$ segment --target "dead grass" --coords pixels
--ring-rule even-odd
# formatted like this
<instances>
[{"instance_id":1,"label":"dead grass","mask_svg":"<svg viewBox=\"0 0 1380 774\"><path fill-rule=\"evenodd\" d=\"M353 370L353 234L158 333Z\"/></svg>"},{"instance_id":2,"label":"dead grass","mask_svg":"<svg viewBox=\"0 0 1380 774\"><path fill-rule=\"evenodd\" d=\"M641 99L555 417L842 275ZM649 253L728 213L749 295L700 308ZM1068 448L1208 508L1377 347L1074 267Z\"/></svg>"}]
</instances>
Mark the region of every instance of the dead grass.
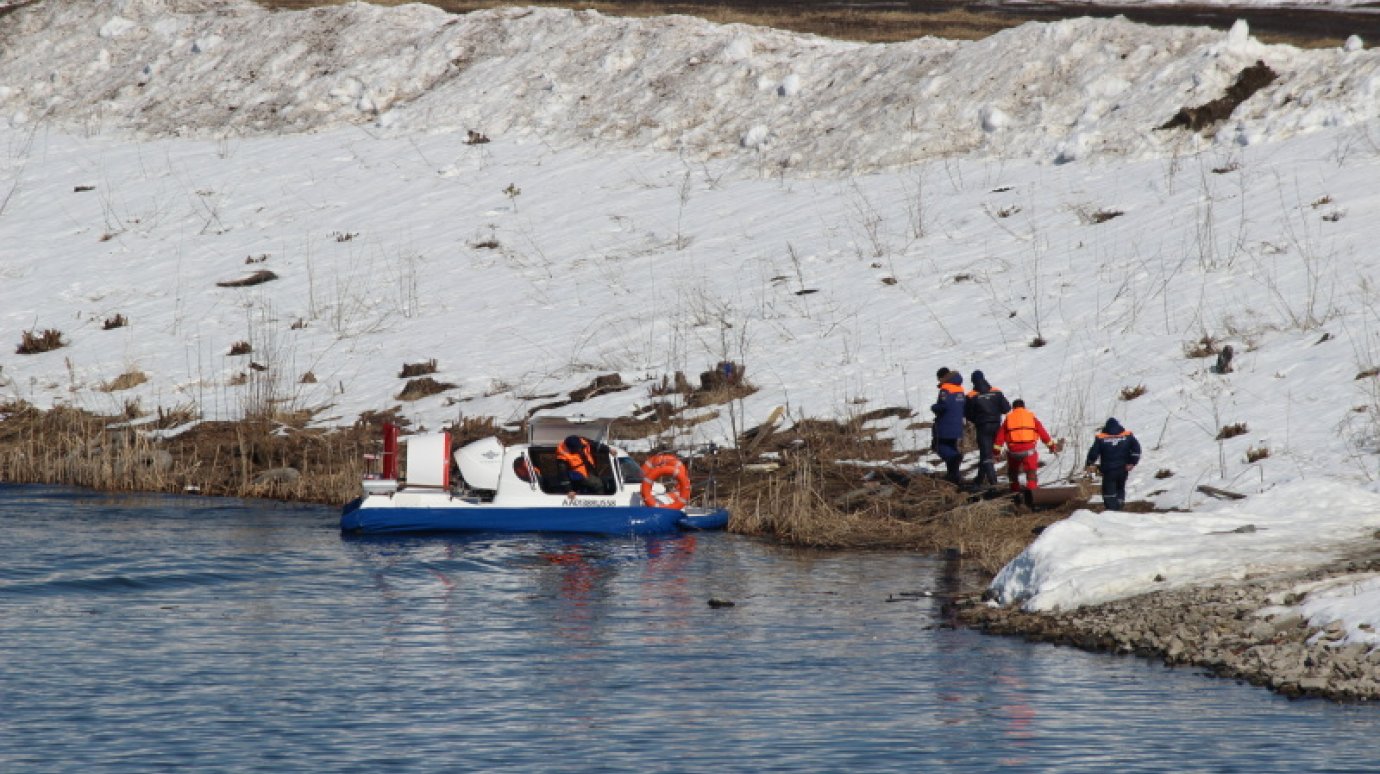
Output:
<instances>
[{"instance_id":1,"label":"dead grass","mask_svg":"<svg viewBox=\"0 0 1380 774\"><path fill-rule=\"evenodd\" d=\"M1139 385L1123 387L1119 394L1122 401L1131 401L1146 394L1147 390L1144 384L1137 384Z\"/></svg>"},{"instance_id":2,"label":"dead grass","mask_svg":"<svg viewBox=\"0 0 1380 774\"><path fill-rule=\"evenodd\" d=\"M395 396L397 400L411 401L437 394L453 388L457 385L437 381L437 380L425 376L409 380L399 394Z\"/></svg>"},{"instance_id":3,"label":"dead grass","mask_svg":"<svg viewBox=\"0 0 1380 774\"><path fill-rule=\"evenodd\" d=\"M832 464L813 457L803 457L754 480L739 481L727 499L731 514L730 531L776 539L790 544L833 549L899 549L955 553L989 575L1000 569L1030 543L1037 530L1063 517L1071 508L1049 511L1033 511L1007 497L976 499L934 478L920 476L862 482L863 469Z\"/></svg>"},{"instance_id":4,"label":"dead grass","mask_svg":"<svg viewBox=\"0 0 1380 774\"><path fill-rule=\"evenodd\" d=\"M1189 358L1204 358L1217 355L1219 351L1219 343L1212 336L1204 335L1198 341L1184 345L1185 356Z\"/></svg>"},{"instance_id":5,"label":"dead grass","mask_svg":"<svg viewBox=\"0 0 1380 774\"><path fill-rule=\"evenodd\" d=\"M134 369L123 373L110 381L100 386L99 389L106 392L114 392L133 388L148 381L147 376L141 371Z\"/></svg>"},{"instance_id":6,"label":"dead grass","mask_svg":"<svg viewBox=\"0 0 1380 774\"><path fill-rule=\"evenodd\" d=\"M740 448L720 450L715 461L698 461L697 468L715 468L720 489L726 492L731 515L730 531L772 538L791 544L838 549L888 548L953 553L990 575L1013 558L1034 538L1035 530L1061 518L1084 501L1072 501L1059 509L1034 511L1002 494L991 499L963 492L937 478L909 473L899 465L915 461L866 429L865 423L876 416L904 416L883 408L841 423L816 420L797 421L789 430L772 434L764 445L740 444ZM754 448L765 457L743 455L744 448ZM780 465L774 470L759 464L765 458Z\"/></svg>"},{"instance_id":7,"label":"dead grass","mask_svg":"<svg viewBox=\"0 0 1380 774\"><path fill-rule=\"evenodd\" d=\"M796 545L836 549L895 549L947 553L990 575L1021 551L1041 528L1061 518L1083 502L1072 502L1057 510L1034 511L1004 495L987 500L961 491L938 479L908 472L915 455L900 453L868 426L872 420L906 418L910 410L893 406L862 413L842 422L800 420L780 431L756 427L733 446L695 459L691 474L699 496L713 488L732 511L730 530ZM140 410L135 402L120 416L100 416L64 407L41 411L21 402L0 407L0 480L67 484L116 491L193 491L211 495L265 497L339 505L358 495L365 453L377 451L383 422L409 425L397 408L364 414L351 427L332 430L308 428L308 413L233 422L195 422L196 412L187 407L159 412L154 427L193 426L171 439L157 441L119 421ZM491 417L465 417L448 429L456 447L492 435L510 444L524 439L524 429L501 426ZM297 477L261 475L282 467L298 471ZM758 464L768 459L780 467Z\"/></svg>"},{"instance_id":8,"label":"dead grass","mask_svg":"<svg viewBox=\"0 0 1380 774\"><path fill-rule=\"evenodd\" d=\"M426 361L415 363L405 363L402 368L399 374L399 378L408 378L424 376L430 374L436 373L438 369L436 358L433 358Z\"/></svg>"},{"instance_id":9,"label":"dead grass","mask_svg":"<svg viewBox=\"0 0 1380 774\"><path fill-rule=\"evenodd\" d=\"M1223 426L1216 435L1215 440L1224 440L1248 433L1248 426L1244 423L1234 423L1234 424Z\"/></svg>"},{"instance_id":10,"label":"dead grass","mask_svg":"<svg viewBox=\"0 0 1380 774\"><path fill-rule=\"evenodd\" d=\"M63 340L61 332L56 329L46 329L36 334L34 330L26 330L22 332L21 341L16 350L16 354L28 355L46 352L65 346L67 342Z\"/></svg>"},{"instance_id":11,"label":"dead grass","mask_svg":"<svg viewBox=\"0 0 1380 774\"><path fill-rule=\"evenodd\" d=\"M63 406L43 412L23 402L0 406L6 418L0 422L0 480L30 483L56 483L112 491L200 492L211 496L270 497L287 500L341 504L358 494L364 449L379 435L377 424L360 421L354 427L332 430L306 430L304 417L295 426L271 421L205 422L167 441L156 441L118 421L139 410L133 403L119 416L101 416ZM156 427L180 426L195 419L195 413L183 407L160 411ZM291 467L302 473L295 481L255 483L255 477L266 469Z\"/></svg>"}]
</instances>

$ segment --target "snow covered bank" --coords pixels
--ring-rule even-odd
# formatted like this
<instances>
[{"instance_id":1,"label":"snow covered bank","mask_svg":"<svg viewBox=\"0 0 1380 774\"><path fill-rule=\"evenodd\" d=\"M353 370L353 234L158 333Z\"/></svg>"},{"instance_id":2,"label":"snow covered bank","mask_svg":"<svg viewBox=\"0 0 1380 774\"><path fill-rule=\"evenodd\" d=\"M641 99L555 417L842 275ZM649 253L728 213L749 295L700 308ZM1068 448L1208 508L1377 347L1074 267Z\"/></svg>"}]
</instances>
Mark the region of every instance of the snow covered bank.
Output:
<instances>
[{"instance_id":1,"label":"snow covered bank","mask_svg":"<svg viewBox=\"0 0 1380 774\"><path fill-rule=\"evenodd\" d=\"M1245 30L1161 29L1110 19L1027 25L977 43L926 40L872 47L678 17L634 21L558 10L510 9L454 17L422 5L385 9L357 3L276 15L244 2L173 0L82 1L29 5L0 21L0 395L47 406L68 402L102 412L177 406L209 418L234 418L264 402L315 409L320 424L350 424L361 412L397 407L418 426L434 428L468 415L513 422L610 372L630 386L571 406L588 414L648 415L652 387L679 370L693 376L723 358L743 363L758 391L734 406L693 409L679 444L727 443L783 406L788 421L902 406L867 426L904 449L924 449L934 368L980 369L1011 397L1023 397L1071 451L1048 458L1045 482L1079 471L1086 442L1108 416L1117 416L1147 447L1129 494L1165 507L1198 507L1201 482L1255 494L1296 479L1376 480L1380 295L1373 246L1380 242L1378 55L1368 50L1305 51L1256 43ZM1242 69L1262 59L1279 75L1213 132L1157 129L1180 109L1217 99ZM441 394L404 400L404 366L435 359ZM39 354L15 354L23 332L59 331L66 346ZM1217 374L1211 355L1232 346L1231 370Z\"/></svg>"},{"instance_id":2,"label":"snow covered bank","mask_svg":"<svg viewBox=\"0 0 1380 774\"><path fill-rule=\"evenodd\" d=\"M1027 611L1070 609L1146 593L1221 581L1240 580L1265 572L1293 571L1325 565L1374 544L1380 525L1380 493L1321 479L1293 482L1244 500L1184 513L1141 514L1081 511L1045 530L1019 557L1002 570L990 585L999 604L1021 603Z\"/></svg>"},{"instance_id":3,"label":"snow covered bank","mask_svg":"<svg viewBox=\"0 0 1380 774\"><path fill-rule=\"evenodd\" d=\"M1095 649L1155 655L1171 663L1198 664L1222 675L1242 678L1283 691L1372 700L1380 697L1380 559L1380 493L1328 481L1296 481L1241 501L1188 513L1140 514L1079 512L1049 527L991 582L986 609L968 608L968 620L994 631L1018 632ZM1014 608L1043 615L1025 617Z\"/></svg>"},{"instance_id":4,"label":"snow covered bank","mask_svg":"<svg viewBox=\"0 0 1380 774\"><path fill-rule=\"evenodd\" d=\"M1319 128L1351 126L1372 116L1380 86L1380 56L1370 51L1305 51L1256 43L1241 29L1225 37L1208 29L1148 27L1117 20L1083 19L1026 25L971 44L928 38L890 45L862 45L739 25L716 25L690 17L630 19L556 9L512 8L452 16L424 4L384 8L357 2L294 13L269 13L245 0L76 0L38 5L16 13L0 33L0 121L16 126L43 119L87 134L120 127L151 136L215 136L314 131L350 123L390 133L478 132L557 144L655 148L693 159L729 158L763 171L867 171L945 157L973 156L1062 161L1103 156L1137 158L1278 139ZM1279 72L1279 80L1243 105L1215 140L1156 130L1181 108L1213 100L1257 59Z\"/></svg>"}]
</instances>

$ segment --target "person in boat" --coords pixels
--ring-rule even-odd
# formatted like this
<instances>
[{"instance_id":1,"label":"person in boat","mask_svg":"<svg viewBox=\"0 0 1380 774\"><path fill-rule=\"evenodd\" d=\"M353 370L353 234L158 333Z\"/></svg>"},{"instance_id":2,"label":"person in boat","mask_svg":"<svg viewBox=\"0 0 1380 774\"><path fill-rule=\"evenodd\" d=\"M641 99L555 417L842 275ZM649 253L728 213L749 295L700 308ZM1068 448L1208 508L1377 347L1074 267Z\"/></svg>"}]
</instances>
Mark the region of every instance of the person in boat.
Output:
<instances>
[{"instance_id":1,"label":"person in boat","mask_svg":"<svg viewBox=\"0 0 1380 774\"><path fill-rule=\"evenodd\" d=\"M1114 418L1108 418L1101 431L1097 433L1086 459L1086 469L1089 474L1100 472L1103 503L1106 510L1119 511L1124 506L1126 495L1126 484L1129 474L1140 461L1141 447L1137 439Z\"/></svg>"},{"instance_id":2,"label":"person in boat","mask_svg":"<svg viewBox=\"0 0 1380 774\"><path fill-rule=\"evenodd\" d=\"M1050 453L1057 453L1060 449L1058 442L1053 440L1039 419L1028 409L1021 398L1011 402L1012 407L999 429L994 442L999 449L1005 445L1008 468L1007 473L1012 492L1021 492L1020 474L1023 470L1026 475L1026 490L1031 491L1038 489L1038 475L1039 459L1037 449L1037 441L1043 442Z\"/></svg>"},{"instance_id":3,"label":"person in boat","mask_svg":"<svg viewBox=\"0 0 1380 774\"><path fill-rule=\"evenodd\" d=\"M597 458L598 450L595 444L587 439L577 435L570 435L557 446L556 455L563 467L573 492L588 494L604 494L604 483L597 474Z\"/></svg>"},{"instance_id":4,"label":"person in boat","mask_svg":"<svg viewBox=\"0 0 1380 774\"><path fill-rule=\"evenodd\" d=\"M1011 409L1011 405L1000 389L991 385L979 369L971 373L972 388L967 394L965 404L965 417L974 428L979 454L978 472L974 482L976 486L995 486L997 482L994 454L995 438L1005 416Z\"/></svg>"},{"instance_id":5,"label":"person in boat","mask_svg":"<svg viewBox=\"0 0 1380 774\"><path fill-rule=\"evenodd\" d=\"M520 456L514 460L513 467L515 475L522 481L530 483L539 479L540 475L540 470L524 456Z\"/></svg>"}]
</instances>

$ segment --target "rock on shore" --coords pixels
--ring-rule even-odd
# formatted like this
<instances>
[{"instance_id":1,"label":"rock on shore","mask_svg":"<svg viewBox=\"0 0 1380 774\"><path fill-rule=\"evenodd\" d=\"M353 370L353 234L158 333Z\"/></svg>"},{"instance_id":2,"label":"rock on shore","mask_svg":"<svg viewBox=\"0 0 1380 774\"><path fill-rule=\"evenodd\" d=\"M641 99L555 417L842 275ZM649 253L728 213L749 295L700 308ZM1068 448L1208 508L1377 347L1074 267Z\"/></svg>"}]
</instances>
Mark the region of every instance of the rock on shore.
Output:
<instances>
[{"instance_id":1,"label":"rock on shore","mask_svg":"<svg viewBox=\"0 0 1380 774\"><path fill-rule=\"evenodd\" d=\"M1340 622L1310 623L1298 609L1310 585L1323 581L1363 580L1380 570L1380 555L1346 560L1330 567L1255 577L1239 581L1157 592L1067 611L1027 612L1016 606L998 607L974 596L955 603L959 621L989 633L1022 635L1031 640L1068 645L1084 649L1159 659L1170 665L1190 665L1204 668L1211 675L1242 680L1292 696L1315 696L1344 701L1380 701L1380 648L1373 649L1366 643L1342 643L1346 631Z\"/></svg>"}]
</instances>

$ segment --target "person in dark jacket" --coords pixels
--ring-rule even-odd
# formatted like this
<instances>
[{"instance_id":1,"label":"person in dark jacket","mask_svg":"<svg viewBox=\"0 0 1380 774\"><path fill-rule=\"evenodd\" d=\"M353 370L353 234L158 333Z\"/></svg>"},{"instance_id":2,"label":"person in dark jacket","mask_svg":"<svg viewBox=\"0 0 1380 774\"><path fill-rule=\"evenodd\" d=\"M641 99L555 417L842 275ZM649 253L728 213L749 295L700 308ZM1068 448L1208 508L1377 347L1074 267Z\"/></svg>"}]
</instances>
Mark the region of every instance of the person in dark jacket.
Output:
<instances>
[{"instance_id":1,"label":"person in dark jacket","mask_svg":"<svg viewBox=\"0 0 1380 774\"><path fill-rule=\"evenodd\" d=\"M1138 440L1114 418L1108 418L1101 431L1097 433L1086 459L1086 468L1089 473L1100 472L1103 502L1106 510L1120 511L1125 503L1127 476L1139 462L1142 450Z\"/></svg>"},{"instance_id":2,"label":"person in dark jacket","mask_svg":"<svg viewBox=\"0 0 1380 774\"><path fill-rule=\"evenodd\" d=\"M975 436L979 451L979 462L978 473L974 482L978 486L984 485L995 486L997 482L994 453L994 440L1005 415L1011 408L1010 403L1000 389L993 387L986 379L982 371L975 371L971 374L973 389L967 393L965 405L965 418L974 426Z\"/></svg>"},{"instance_id":3,"label":"person in dark jacket","mask_svg":"<svg viewBox=\"0 0 1380 774\"><path fill-rule=\"evenodd\" d=\"M931 408L935 416L933 427L934 450L945 463L946 469L945 479L955 484L961 483L960 468L963 455L959 446L963 433L966 396L962 386L962 377L959 372L949 371L939 385L939 394L936 402Z\"/></svg>"}]
</instances>

